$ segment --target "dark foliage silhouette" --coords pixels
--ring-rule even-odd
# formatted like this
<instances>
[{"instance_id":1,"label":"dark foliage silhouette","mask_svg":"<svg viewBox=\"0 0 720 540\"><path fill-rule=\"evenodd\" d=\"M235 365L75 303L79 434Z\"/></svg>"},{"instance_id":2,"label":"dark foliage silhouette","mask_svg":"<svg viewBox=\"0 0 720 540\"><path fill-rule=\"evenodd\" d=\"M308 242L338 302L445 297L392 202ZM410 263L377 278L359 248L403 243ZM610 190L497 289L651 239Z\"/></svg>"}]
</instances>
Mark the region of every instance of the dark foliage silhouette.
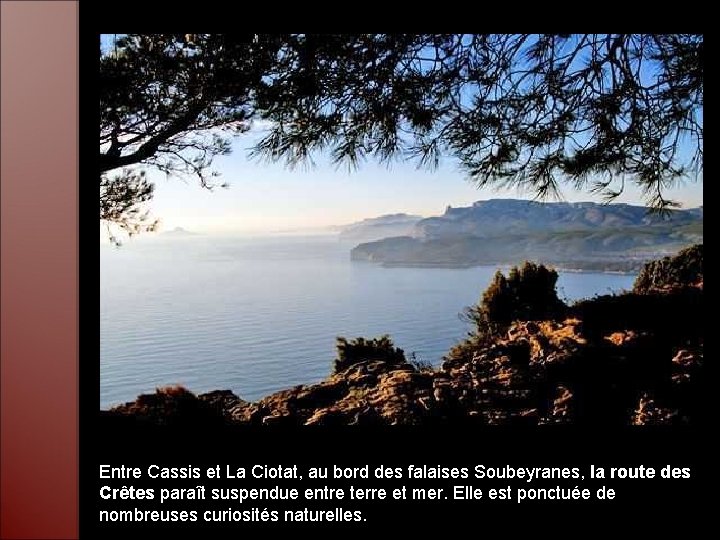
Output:
<instances>
[{"instance_id":1,"label":"dark foliage silhouette","mask_svg":"<svg viewBox=\"0 0 720 540\"><path fill-rule=\"evenodd\" d=\"M558 277L557 272L542 265L527 261L519 267L512 267L506 278L499 270L495 275L491 284L483 293L480 303L467 309L466 317L475 324L477 333L481 335L491 335L504 330L515 320L543 320L556 318L564 312L566 306L557 296L555 287Z\"/></svg>"},{"instance_id":2,"label":"dark foliage silhouette","mask_svg":"<svg viewBox=\"0 0 720 540\"><path fill-rule=\"evenodd\" d=\"M153 192L131 167L148 164L172 175L195 175L204 187L216 186L210 166L214 156L230 152L230 135L245 132L254 118L266 121L271 128L255 149L258 156L294 165L310 160L315 151L328 150L336 162L356 166L368 155L384 161L411 156L421 165L436 166L443 155L454 157L478 185L520 186L543 196L554 195L561 180L615 198L627 181L638 183L655 209L672 205L663 194L678 179L698 174L702 167L703 137L703 37L690 34L427 34L405 35L373 34L130 34L121 36L100 53L100 145L98 164L101 188L100 218L135 233L154 224L143 219L142 205Z\"/></svg>"},{"instance_id":3,"label":"dark foliage silhouette","mask_svg":"<svg viewBox=\"0 0 720 540\"><path fill-rule=\"evenodd\" d=\"M333 369L334 373L342 371L355 364L366 361L378 360L394 364L404 363L406 361L403 350L395 347L392 341L388 335L384 335L378 338L368 339L361 337L356 338L348 341L345 337L338 337L336 343L337 353L337 357L334 362Z\"/></svg>"}]
</instances>

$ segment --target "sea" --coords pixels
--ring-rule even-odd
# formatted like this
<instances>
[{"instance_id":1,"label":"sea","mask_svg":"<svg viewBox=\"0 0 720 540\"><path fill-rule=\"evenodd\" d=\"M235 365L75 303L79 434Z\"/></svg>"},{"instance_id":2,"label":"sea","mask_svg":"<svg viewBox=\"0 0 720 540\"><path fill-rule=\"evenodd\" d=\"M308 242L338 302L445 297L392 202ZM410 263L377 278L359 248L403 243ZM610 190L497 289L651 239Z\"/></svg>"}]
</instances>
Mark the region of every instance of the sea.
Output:
<instances>
[{"instance_id":1,"label":"sea","mask_svg":"<svg viewBox=\"0 0 720 540\"><path fill-rule=\"evenodd\" d=\"M396 345L418 360L438 365L449 349L467 335L471 328L461 315L465 308L477 302L499 267L449 268L386 268L376 264L349 260L352 244L342 243L335 235L242 237L196 236L131 240L120 247L100 244L100 408L134 400L139 394L153 392L157 387L179 384L197 393L227 388L249 402L287 387L318 382L330 374L337 337L375 337L388 333ZM559 272L558 296L569 301L630 289L635 276L626 274Z\"/></svg>"}]
</instances>

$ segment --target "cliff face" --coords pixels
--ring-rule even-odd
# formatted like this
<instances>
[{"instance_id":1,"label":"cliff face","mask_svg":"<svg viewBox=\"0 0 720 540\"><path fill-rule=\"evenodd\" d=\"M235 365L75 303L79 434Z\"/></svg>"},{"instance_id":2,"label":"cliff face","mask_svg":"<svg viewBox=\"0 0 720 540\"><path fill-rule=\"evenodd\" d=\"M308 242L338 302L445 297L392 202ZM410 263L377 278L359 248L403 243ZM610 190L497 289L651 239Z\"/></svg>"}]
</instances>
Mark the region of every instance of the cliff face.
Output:
<instances>
[{"instance_id":1,"label":"cliff face","mask_svg":"<svg viewBox=\"0 0 720 540\"><path fill-rule=\"evenodd\" d=\"M681 252L677 257L645 267L633 292L616 296L603 296L569 307L557 320L517 321L495 336L473 336L450 351L440 369L422 368L403 360L360 360L318 384L283 390L254 403L246 403L227 391L196 396L186 391L162 391L111 410L112 415L129 415L161 423L171 418L182 418L183 406L189 418L213 418L228 423L246 424L321 425L462 423L485 424L544 424L563 423L628 425L688 423L698 420L704 391L702 246ZM649 287L643 275L653 276ZM672 287L662 281L672 280Z\"/></svg>"}]
</instances>

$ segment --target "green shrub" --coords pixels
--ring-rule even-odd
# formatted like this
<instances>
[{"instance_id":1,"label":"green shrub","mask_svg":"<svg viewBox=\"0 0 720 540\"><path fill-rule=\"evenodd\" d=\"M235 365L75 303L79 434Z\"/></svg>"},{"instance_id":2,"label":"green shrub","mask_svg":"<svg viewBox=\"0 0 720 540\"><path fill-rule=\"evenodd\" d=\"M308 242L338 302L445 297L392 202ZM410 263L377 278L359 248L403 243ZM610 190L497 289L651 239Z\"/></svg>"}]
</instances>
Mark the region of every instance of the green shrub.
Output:
<instances>
[{"instance_id":1,"label":"green shrub","mask_svg":"<svg viewBox=\"0 0 720 540\"><path fill-rule=\"evenodd\" d=\"M483 294L480 303L466 310L466 317L476 325L477 334L484 336L491 335L508 327L514 320L543 320L556 318L565 312L566 306L558 297L555 287L558 277L557 272L542 265L526 261L519 267L512 267L506 278L499 270L495 275L491 284Z\"/></svg>"},{"instance_id":2,"label":"green shrub","mask_svg":"<svg viewBox=\"0 0 720 540\"><path fill-rule=\"evenodd\" d=\"M334 362L334 373L340 372L357 363L370 360L378 360L396 364L403 363L406 361L403 350L395 347L392 341L388 335L384 335L378 338L370 339L359 337L348 341L345 337L338 337L336 345L338 355Z\"/></svg>"}]
</instances>

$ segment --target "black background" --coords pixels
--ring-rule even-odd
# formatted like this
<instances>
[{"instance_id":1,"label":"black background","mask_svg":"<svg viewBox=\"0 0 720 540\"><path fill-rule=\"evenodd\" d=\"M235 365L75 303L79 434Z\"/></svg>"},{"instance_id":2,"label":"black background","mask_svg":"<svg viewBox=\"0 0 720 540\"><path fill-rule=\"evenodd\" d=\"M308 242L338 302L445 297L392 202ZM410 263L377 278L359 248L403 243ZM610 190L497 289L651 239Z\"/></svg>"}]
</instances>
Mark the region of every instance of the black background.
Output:
<instances>
[{"instance_id":1,"label":"black background","mask_svg":"<svg viewBox=\"0 0 720 540\"><path fill-rule=\"evenodd\" d=\"M308 428L283 429L261 428L215 430L159 428L155 426L136 426L134 422L110 421L84 439L82 529L83 537L126 537L132 531L153 531L158 537L196 530L202 537L213 538L250 529L307 528L311 532L344 530L385 531L389 528L420 533L446 527L532 533L557 531L574 523L579 533L608 528L626 531L629 526L645 531L678 527L687 533L708 518L707 508L715 498L711 492L710 442L696 430L639 428L618 430L587 431L576 428L483 429L386 427L369 429L356 427L326 429ZM101 485L166 488L204 486L208 487L296 487L302 492L305 487L384 487L389 493L385 501L364 502L345 500L316 502L300 500L292 502L248 501L241 505L235 501L168 503L160 506L159 501L102 501L98 494ZM392 488L403 486L443 488L451 495L453 485L471 485L482 489L512 487L542 487L589 488L593 495L602 484L615 490L616 498L611 501L548 502L468 501L447 500L433 501L393 501L390 495ZM203 523L201 515L197 523L97 523L100 509L130 509L136 507L142 509L280 509L280 523L237 522L223 525ZM370 466L370 480L331 480L309 481L251 480L249 468L255 464L307 466ZM580 467L585 480L544 480L535 482L473 479L474 465L519 467L550 466ZM409 464L469 468L471 477L466 480L377 480L372 477L374 466L402 467L404 474ZM361 510L367 522L282 524L282 509L304 508ZM657 469L653 480L589 480L589 464L607 467L647 466ZM202 469L203 478L195 480L147 480L145 470L152 464L177 467L196 466ZM143 469L143 480L99 480L99 464L137 466ZM248 479L205 480L204 469L217 465L248 468ZM691 468L691 479L661 479L660 470L667 465Z\"/></svg>"}]
</instances>

